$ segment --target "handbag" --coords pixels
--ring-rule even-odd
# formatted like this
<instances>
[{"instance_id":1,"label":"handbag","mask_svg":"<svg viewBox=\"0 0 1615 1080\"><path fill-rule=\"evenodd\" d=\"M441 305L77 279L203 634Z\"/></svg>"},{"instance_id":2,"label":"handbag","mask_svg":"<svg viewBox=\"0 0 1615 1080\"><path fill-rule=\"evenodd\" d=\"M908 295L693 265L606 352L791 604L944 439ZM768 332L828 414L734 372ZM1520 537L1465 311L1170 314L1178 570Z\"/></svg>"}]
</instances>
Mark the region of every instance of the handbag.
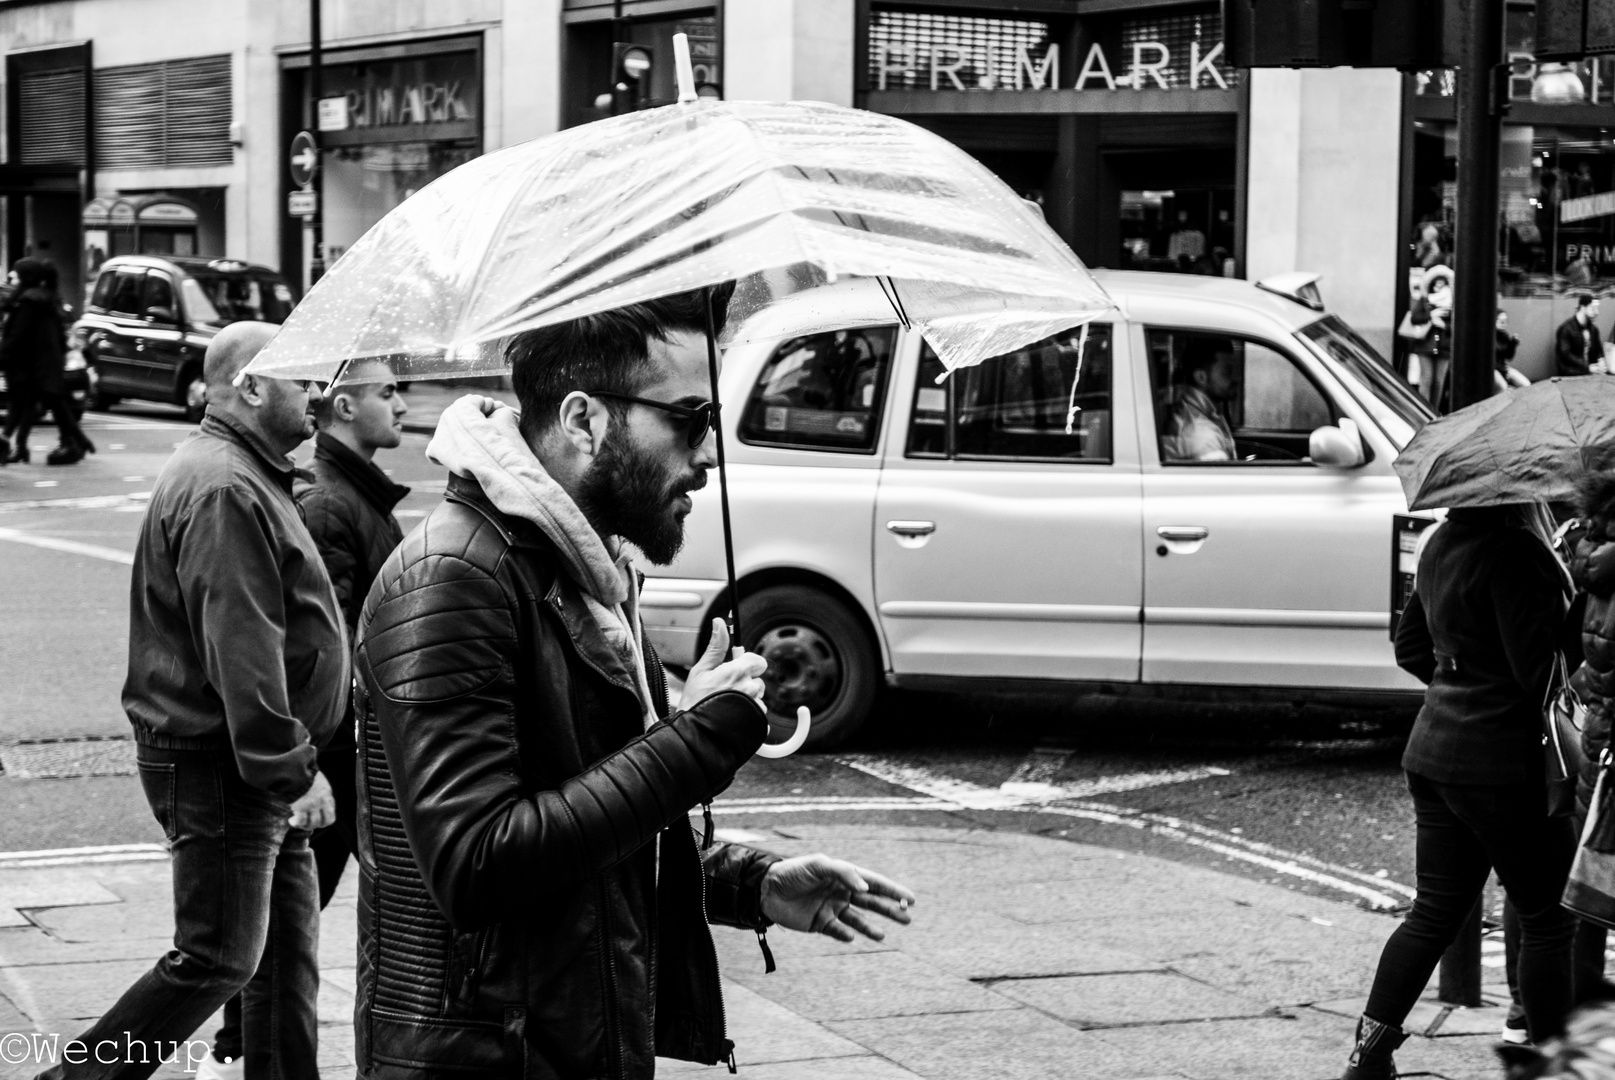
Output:
<instances>
[{"instance_id":1,"label":"handbag","mask_svg":"<svg viewBox=\"0 0 1615 1080\"><path fill-rule=\"evenodd\" d=\"M1561 900L1561 905L1581 919L1615 930L1615 827L1615 806L1610 805L1615 796L1615 786L1611 780L1611 751L1606 747L1599 758L1599 773L1587 818Z\"/></svg>"},{"instance_id":2,"label":"handbag","mask_svg":"<svg viewBox=\"0 0 1615 1080\"><path fill-rule=\"evenodd\" d=\"M1562 652L1556 652L1543 709L1543 729L1544 761L1548 798L1548 814L1553 817L1570 816L1576 812L1576 793L1578 778L1587 762L1582 748L1581 733L1585 723L1586 709L1569 683L1566 661Z\"/></svg>"}]
</instances>

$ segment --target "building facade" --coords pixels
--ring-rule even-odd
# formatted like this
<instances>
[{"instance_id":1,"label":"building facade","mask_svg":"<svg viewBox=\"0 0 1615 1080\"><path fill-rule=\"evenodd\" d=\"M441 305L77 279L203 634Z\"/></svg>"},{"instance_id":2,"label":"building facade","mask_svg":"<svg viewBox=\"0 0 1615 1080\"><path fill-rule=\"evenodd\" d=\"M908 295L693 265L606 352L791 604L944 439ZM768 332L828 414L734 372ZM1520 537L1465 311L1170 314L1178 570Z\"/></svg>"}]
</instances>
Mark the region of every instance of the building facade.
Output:
<instances>
[{"instance_id":1,"label":"building facade","mask_svg":"<svg viewBox=\"0 0 1615 1080\"><path fill-rule=\"evenodd\" d=\"M654 58L638 96L648 106L673 100L672 35L690 36L698 80L728 98L812 98L898 115L961 145L1032 201L1089 265L1256 277L1296 269L1320 272L1326 301L1388 355L1407 300L1409 268L1431 256L1423 234L1451 228L1453 135L1450 77L1348 69L1238 72L1225 63L1219 0L411 0L323 0L323 104L311 102L308 0L0 0L5 122L0 128L0 240L7 263L28 252L54 258L70 284L82 284L105 256L133 249L238 257L277 267L302 286L312 251L302 219L289 213L291 139L300 130L318 133L327 257L334 260L387 211L437 176L473 156L610 114L615 42L639 44ZM1524 337L1559 319L1571 289L1615 283L1615 241L1595 197L1615 188L1615 154L1603 122L1615 84L1614 68L1584 70L1591 98L1579 106L1534 105L1527 71L1505 145L1505 302ZM1511 41L1523 73L1529 66L1528 19L1511 14Z\"/></svg>"}]
</instances>

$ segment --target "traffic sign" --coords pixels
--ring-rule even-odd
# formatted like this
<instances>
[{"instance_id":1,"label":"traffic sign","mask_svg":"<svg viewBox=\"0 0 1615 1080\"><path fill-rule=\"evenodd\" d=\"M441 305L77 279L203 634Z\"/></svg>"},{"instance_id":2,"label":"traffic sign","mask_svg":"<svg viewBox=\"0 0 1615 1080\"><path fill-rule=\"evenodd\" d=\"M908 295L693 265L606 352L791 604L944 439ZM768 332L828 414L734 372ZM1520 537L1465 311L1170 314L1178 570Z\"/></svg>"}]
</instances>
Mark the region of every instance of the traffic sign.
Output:
<instances>
[{"instance_id":1,"label":"traffic sign","mask_svg":"<svg viewBox=\"0 0 1615 1080\"><path fill-rule=\"evenodd\" d=\"M307 131L301 131L291 141L289 158L291 176L294 186L301 188L310 184L320 164L320 154L315 137Z\"/></svg>"},{"instance_id":2,"label":"traffic sign","mask_svg":"<svg viewBox=\"0 0 1615 1080\"><path fill-rule=\"evenodd\" d=\"M288 200L288 212L291 216L304 217L312 217L318 213L318 198L317 193L311 190L300 190L289 193Z\"/></svg>"}]
</instances>

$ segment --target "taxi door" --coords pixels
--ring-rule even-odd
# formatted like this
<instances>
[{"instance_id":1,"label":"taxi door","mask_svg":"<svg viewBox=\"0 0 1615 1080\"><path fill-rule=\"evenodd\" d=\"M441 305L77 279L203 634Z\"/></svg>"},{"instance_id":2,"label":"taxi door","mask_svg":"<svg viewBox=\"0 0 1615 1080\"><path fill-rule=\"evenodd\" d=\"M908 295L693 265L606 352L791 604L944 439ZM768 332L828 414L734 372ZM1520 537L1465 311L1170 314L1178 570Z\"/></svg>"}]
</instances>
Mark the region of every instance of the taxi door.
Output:
<instances>
[{"instance_id":1,"label":"taxi door","mask_svg":"<svg viewBox=\"0 0 1615 1080\"><path fill-rule=\"evenodd\" d=\"M896 675L1136 681L1141 649L1140 476L1133 385L1127 374L1125 322L1092 324L1078 373L1079 331L1071 331L936 381L944 368L916 334L907 335L908 349L876 501L873 565L878 614Z\"/></svg>"},{"instance_id":2,"label":"taxi door","mask_svg":"<svg viewBox=\"0 0 1615 1080\"><path fill-rule=\"evenodd\" d=\"M1395 666L1389 631L1387 584L1391 520L1404 506L1389 447L1335 380L1287 335L1226 333L1142 323L1134 327L1134 344L1146 361L1137 366L1137 392L1155 407L1141 411L1141 424L1156 423L1142 438L1144 506L1143 678L1146 682L1405 690L1417 685ZM1372 459L1354 469L1319 467L1307 457L1310 433L1343 417L1357 421ZM1208 439L1174 439L1209 402L1223 416L1234 452L1220 459ZM1219 352L1228 355L1223 376L1194 381L1193 365ZM1186 386L1212 386L1205 398L1190 399Z\"/></svg>"}]
</instances>

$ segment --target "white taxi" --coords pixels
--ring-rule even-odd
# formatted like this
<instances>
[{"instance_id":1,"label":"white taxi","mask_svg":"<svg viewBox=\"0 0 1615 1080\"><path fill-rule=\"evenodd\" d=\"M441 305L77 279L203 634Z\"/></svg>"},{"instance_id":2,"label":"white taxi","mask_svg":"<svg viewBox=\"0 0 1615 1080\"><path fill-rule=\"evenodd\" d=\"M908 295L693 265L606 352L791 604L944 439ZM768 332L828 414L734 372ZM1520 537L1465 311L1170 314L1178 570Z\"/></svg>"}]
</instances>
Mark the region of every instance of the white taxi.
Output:
<instances>
[{"instance_id":1,"label":"white taxi","mask_svg":"<svg viewBox=\"0 0 1615 1080\"><path fill-rule=\"evenodd\" d=\"M721 388L744 641L770 660L768 704L785 725L800 704L814 711L814 746L841 742L870 714L879 684L934 689L1009 686L1176 684L1313 691L1408 692L1420 686L1395 666L1390 638L1392 519L1407 507L1391 461L1431 414L1347 324L1325 311L1306 275L1260 282L1149 273L1097 272L1118 309L1090 325L1078 370L1078 329L948 376L918 333L899 326L881 291L861 281L811 293L763 311L725 356ZM668 663L687 665L697 656L711 618L727 608L716 479L697 495L683 554L647 580L641 606L648 633Z\"/></svg>"}]
</instances>

